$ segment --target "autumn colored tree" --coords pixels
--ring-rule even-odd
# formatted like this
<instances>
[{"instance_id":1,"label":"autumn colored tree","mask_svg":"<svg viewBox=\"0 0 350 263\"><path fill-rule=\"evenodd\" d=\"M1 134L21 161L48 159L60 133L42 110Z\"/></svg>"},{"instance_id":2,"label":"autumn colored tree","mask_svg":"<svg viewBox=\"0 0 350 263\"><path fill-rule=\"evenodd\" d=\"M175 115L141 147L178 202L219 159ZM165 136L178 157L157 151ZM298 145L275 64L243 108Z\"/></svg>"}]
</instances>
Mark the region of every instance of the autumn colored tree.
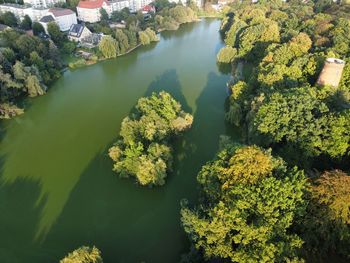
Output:
<instances>
[{"instance_id":1,"label":"autumn colored tree","mask_svg":"<svg viewBox=\"0 0 350 263\"><path fill-rule=\"evenodd\" d=\"M270 151L264 150L256 146L242 146L225 143L225 148L218 153L216 158L202 167L197 179L203 191L203 197L199 205L191 210L185 202L181 211L181 218L184 229L196 248L201 251L207 260L220 258L232 262L290 262L290 260L297 260L297 250L303 243L300 237L290 231L296 216L302 213L305 208L305 204L303 200L303 193L305 189L305 178L303 172L293 168L288 168L283 160L272 156Z\"/></svg>"},{"instance_id":2,"label":"autumn colored tree","mask_svg":"<svg viewBox=\"0 0 350 263\"><path fill-rule=\"evenodd\" d=\"M306 214L300 224L300 231L305 241L305 246L309 252L320 255L324 255L328 253L340 254L346 258L350 256L350 176L339 170L325 171L320 177L312 181L308 194L309 203Z\"/></svg>"}]
</instances>

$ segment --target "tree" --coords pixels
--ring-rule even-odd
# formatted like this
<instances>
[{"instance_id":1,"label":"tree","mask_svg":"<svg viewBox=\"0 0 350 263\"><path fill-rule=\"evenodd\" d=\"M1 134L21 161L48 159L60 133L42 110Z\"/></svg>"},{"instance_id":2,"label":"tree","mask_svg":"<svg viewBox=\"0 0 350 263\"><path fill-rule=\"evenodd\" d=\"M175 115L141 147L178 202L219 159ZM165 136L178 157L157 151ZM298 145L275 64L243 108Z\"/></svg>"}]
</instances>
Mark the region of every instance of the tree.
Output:
<instances>
[{"instance_id":1,"label":"tree","mask_svg":"<svg viewBox=\"0 0 350 263\"><path fill-rule=\"evenodd\" d=\"M157 36L156 32L151 29L152 28L147 28L144 32L146 33L150 40L150 42L154 42L159 41L159 37Z\"/></svg>"},{"instance_id":2,"label":"tree","mask_svg":"<svg viewBox=\"0 0 350 263\"><path fill-rule=\"evenodd\" d=\"M228 46L221 48L217 56L217 61L221 63L231 63L234 59L237 54L237 50L236 49L231 47L232 46Z\"/></svg>"},{"instance_id":3,"label":"tree","mask_svg":"<svg viewBox=\"0 0 350 263\"><path fill-rule=\"evenodd\" d=\"M26 80L26 86L29 97L35 97L41 95L42 95L45 93L43 89L40 84L39 79L34 75L29 75Z\"/></svg>"},{"instance_id":4,"label":"tree","mask_svg":"<svg viewBox=\"0 0 350 263\"><path fill-rule=\"evenodd\" d=\"M321 176L313 180L312 184L309 188L308 200L309 204L305 215L302 219L299 227L305 241L307 250L319 254L324 255L328 253L336 253L348 257L350 253L350 176L339 170L325 171Z\"/></svg>"},{"instance_id":5,"label":"tree","mask_svg":"<svg viewBox=\"0 0 350 263\"><path fill-rule=\"evenodd\" d=\"M333 114L325 103L317 98L317 91L313 88L306 87L295 89L288 92L280 93L273 93L269 99L258 110L253 122L255 126L250 131L257 131L268 136L266 142L279 142L286 141L302 149L307 156L317 156L322 153L327 154L332 157L340 157L347 153L350 146L350 135L348 131L350 128L350 112L346 111L341 114Z\"/></svg>"},{"instance_id":6,"label":"tree","mask_svg":"<svg viewBox=\"0 0 350 263\"><path fill-rule=\"evenodd\" d=\"M75 43L71 41L68 41L64 43L63 46L63 51L67 54L72 54L76 48L76 44Z\"/></svg>"},{"instance_id":7,"label":"tree","mask_svg":"<svg viewBox=\"0 0 350 263\"><path fill-rule=\"evenodd\" d=\"M15 15L11 12L6 12L0 15L0 21L4 24L11 27L16 27L18 24L18 20Z\"/></svg>"},{"instance_id":8,"label":"tree","mask_svg":"<svg viewBox=\"0 0 350 263\"><path fill-rule=\"evenodd\" d=\"M64 34L61 32L59 27L56 22L49 22L47 26L47 30L52 40L56 45L60 47L63 45L64 39Z\"/></svg>"},{"instance_id":9,"label":"tree","mask_svg":"<svg viewBox=\"0 0 350 263\"><path fill-rule=\"evenodd\" d=\"M104 36L101 40L99 44L99 49L105 58L115 58L117 55L117 49L116 47L117 43L115 39L114 39L110 36Z\"/></svg>"},{"instance_id":10,"label":"tree","mask_svg":"<svg viewBox=\"0 0 350 263\"><path fill-rule=\"evenodd\" d=\"M20 25L21 28L25 30L30 30L32 27L32 22L31 18L27 15L25 15Z\"/></svg>"},{"instance_id":11,"label":"tree","mask_svg":"<svg viewBox=\"0 0 350 263\"><path fill-rule=\"evenodd\" d=\"M139 34L139 38L140 42L142 45L146 45L150 44L150 40L148 35L143 31L140 31Z\"/></svg>"},{"instance_id":12,"label":"tree","mask_svg":"<svg viewBox=\"0 0 350 263\"><path fill-rule=\"evenodd\" d=\"M45 30L43 26L38 22L34 22L32 25L33 34L36 36L41 35L39 34L44 34L45 32Z\"/></svg>"},{"instance_id":13,"label":"tree","mask_svg":"<svg viewBox=\"0 0 350 263\"><path fill-rule=\"evenodd\" d=\"M169 9L169 15L176 21L181 24L184 23L192 22L196 17L196 16L193 11L193 10L188 7L178 5L173 8Z\"/></svg>"},{"instance_id":14,"label":"tree","mask_svg":"<svg viewBox=\"0 0 350 263\"><path fill-rule=\"evenodd\" d=\"M122 10L118 11L114 11L111 15L111 19L114 21L118 21L118 22L122 21L126 21L126 20L130 14L130 9L127 7L123 8Z\"/></svg>"},{"instance_id":15,"label":"tree","mask_svg":"<svg viewBox=\"0 0 350 263\"><path fill-rule=\"evenodd\" d=\"M119 45L119 50L121 54L123 54L127 52L129 48L129 41L127 35L121 29L117 29L116 32L115 36L117 41Z\"/></svg>"},{"instance_id":16,"label":"tree","mask_svg":"<svg viewBox=\"0 0 350 263\"><path fill-rule=\"evenodd\" d=\"M100 11L100 20L103 22L107 22L109 20L109 16L107 12L104 8L101 8Z\"/></svg>"},{"instance_id":17,"label":"tree","mask_svg":"<svg viewBox=\"0 0 350 263\"><path fill-rule=\"evenodd\" d=\"M293 168L288 168L283 160L272 156L270 152L255 146L242 146L234 145L226 143L226 147L218 153L216 159L204 165L198 175L197 179L203 191L203 200L196 209L189 209L185 201L181 210L181 220L185 231L197 249L202 251L206 260L215 259L221 259L233 262L290 262L290 260L297 260L296 255L297 249L301 247L302 241L298 236L290 231L296 217L303 213L305 206L303 199L303 193L305 189L305 178L303 172Z\"/></svg>"},{"instance_id":18,"label":"tree","mask_svg":"<svg viewBox=\"0 0 350 263\"><path fill-rule=\"evenodd\" d=\"M129 43L130 48L133 48L137 46L138 42L137 36L137 32L133 30L129 29L130 30L126 30L125 33L127 35Z\"/></svg>"},{"instance_id":19,"label":"tree","mask_svg":"<svg viewBox=\"0 0 350 263\"><path fill-rule=\"evenodd\" d=\"M95 247L91 247L83 246L79 248L68 254L64 259L60 260L60 263L103 263L103 259L102 259L100 250L94 246Z\"/></svg>"},{"instance_id":20,"label":"tree","mask_svg":"<svg viewBox=\"0 0 350 263\"><path fill-rule=\"evenodd\" d=\"M38 37L31 36L24 34L20 36L15 40L15 44L18 51L21 56L26 56L30 54L31 52L36 51L38 52L41 51L40 53L46 51L44 50L40 50L41 43Z\"/></svg>"}]
</instances>

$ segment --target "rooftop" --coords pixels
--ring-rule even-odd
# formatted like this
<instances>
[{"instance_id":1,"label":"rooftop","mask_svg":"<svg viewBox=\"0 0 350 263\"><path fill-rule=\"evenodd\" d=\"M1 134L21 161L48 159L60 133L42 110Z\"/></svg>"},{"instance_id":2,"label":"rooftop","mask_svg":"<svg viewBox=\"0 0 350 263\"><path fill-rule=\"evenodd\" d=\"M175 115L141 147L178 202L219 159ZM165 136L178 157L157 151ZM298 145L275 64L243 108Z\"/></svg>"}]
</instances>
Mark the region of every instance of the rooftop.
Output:
<instances>
[{"instance_id":1,"label":"rooftop","mask_svg":"<svg viewBox=\"0 0 350 263\"><path fill-rule=\"evenodd\" d=\"M81 0L82 1L79 1L78 7L81 8L86 8L90 9L101 8L104 2L107 4L109 3L105 0L89 0L85 1Z\"/></svg>"},{"instance_id":2,"label":"rooftop","mask_svg":"<svg viewBox=\"0 0 350 263\"><path fill-rule=\"evenodd\" d=\"M47 23L55 21L54 17L51 15L45 15L47 16L43 16L40 20L40 22L45 23Z\"/></svg>"},{"instance_id":3,"label":"rooftop","mask_svg":"<svg viewBox=\"0 0 350 263\"><path fill-rule=\"evenodd\" d=\"M70 36L79 38L81 35L83 31L85 26L81 24L72 24L69 31L68 35Z\"/></svg>"},{"instance_id":4,"label":"rooftop","mask_svg":"<svg viewBox=\"0 0 350 263\"><path fill-rule=\"evenodd\" d=\"M49 11L50 12L56 17L68 15L74 14L76 12L73 12L73 11L69 9L59 8L53 8L49 9Z\"/></svg>"},{"instance_id":5,"label":"rooftop","mask_svg":"<svg viewBox=\"0 0 350 263\"><path fill-rule=\"evenodd\" d=\"M317 83L322 86L327 85L335 87L339 87L338 86L341 80L343 70L346 62L340 59L332 58L327 58L323 68L318 79Z\"/></svg>"}]
</instances>

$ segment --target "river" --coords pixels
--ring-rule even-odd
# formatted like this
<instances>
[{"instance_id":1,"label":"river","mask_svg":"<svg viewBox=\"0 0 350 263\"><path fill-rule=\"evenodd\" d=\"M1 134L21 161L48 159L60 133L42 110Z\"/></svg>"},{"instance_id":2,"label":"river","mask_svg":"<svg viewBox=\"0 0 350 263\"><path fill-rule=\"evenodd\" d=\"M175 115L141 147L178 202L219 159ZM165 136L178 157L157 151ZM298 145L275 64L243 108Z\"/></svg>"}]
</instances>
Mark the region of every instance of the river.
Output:
<instances>
[{"instance_id":1,"label":"river","mask_svg":"<svg viewBox=\"0 0 350 263\"><path fill-rule=\"evenodd\" d=\"M228 132L224 119L224 102L227 95L225 86L230 76L219 72L216 63L216 54L223 45L218 32L220 20L209 20L183 25L178 31L161 33L161 39L158 43L138 49L130 54L73 71L68 71L53 85L45 96L29 100L25 114L12 120L1 122L0 166L0 263L56 263L69 252L83 245L95 245L101 250L105 263L126 262L169 263L178 262L180 255L188 250L188 242L180 223L179 208L182 197L195 202L197 195L196 175L204 163L213 158L218 148L219 136ZM112 162L107 155L107 150L117 137L122 119L127 115L139 98L161 90L169 91L194 117L193 128L176 142L174 172L168 176L165 186L153 188L144 188L135 184L134 179L120 179L112 170Z\"/></svg>"}]
</instances>

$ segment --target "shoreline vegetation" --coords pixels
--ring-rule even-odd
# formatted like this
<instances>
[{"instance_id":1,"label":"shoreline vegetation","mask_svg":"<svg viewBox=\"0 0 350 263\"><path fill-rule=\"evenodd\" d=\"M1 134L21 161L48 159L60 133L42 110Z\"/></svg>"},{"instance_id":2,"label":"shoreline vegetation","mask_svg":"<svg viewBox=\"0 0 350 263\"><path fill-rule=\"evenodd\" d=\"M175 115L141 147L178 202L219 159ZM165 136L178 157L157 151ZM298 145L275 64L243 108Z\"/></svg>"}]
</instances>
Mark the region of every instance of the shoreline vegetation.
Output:
<instances>
[{"instance_id":1,"label":"shoreline vegetation","mask_svg":"<svg viewBox=\"0 0 350 263\"><path fill-rule=\"evenodd\" d=\"M226 45L217 54L218 65L228 65L231 69L232 78L227 84L230 89L226 110L226 122L240 130L243 145L232 142L229 137L222 136L219 151L214 159L203 166L197 177L200 188L200 198L195 206L183 200L181 204L181 222L192 244L189 254L184 255L181 262L243 262L348 262L350 258L350 132L350 6L322 1L296 2L271 1L257 4L233 3L223 19L220 32ZM335 84L333 73L323 78L324 83L320 83L319 76L323 75L330 63L337 63L334 67L341 68L341 81Z\"/></svg>"}]
</instances>

